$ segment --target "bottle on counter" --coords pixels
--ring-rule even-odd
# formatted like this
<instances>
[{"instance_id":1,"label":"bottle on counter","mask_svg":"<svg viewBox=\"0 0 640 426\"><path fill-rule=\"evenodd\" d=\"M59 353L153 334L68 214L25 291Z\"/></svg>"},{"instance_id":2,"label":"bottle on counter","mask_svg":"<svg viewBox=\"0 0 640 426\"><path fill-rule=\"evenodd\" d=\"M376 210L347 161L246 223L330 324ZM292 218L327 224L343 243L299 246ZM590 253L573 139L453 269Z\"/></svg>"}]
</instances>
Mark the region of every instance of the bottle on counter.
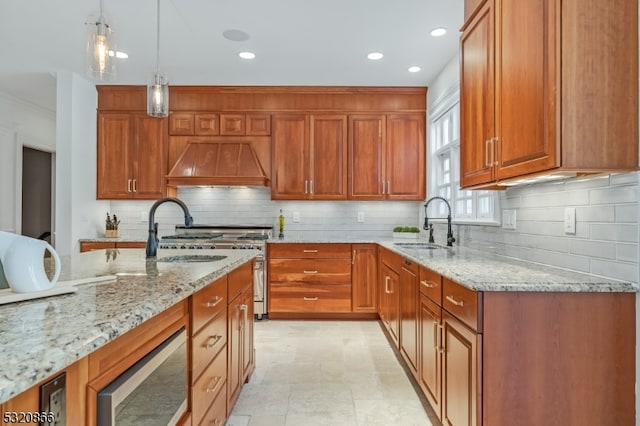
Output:
<instances>
[{"instance_id":1,"label":"bottle on counter","mask_svg":"<svg viewBox=\"0 0 640 426\"><path fill-rule=\"evenodd\" d=\"M284 228L285 218L283 214L283 210L281 208L280 210L280 214L278 218L279 229L279 233L278 237L279 239L283 239L284 237Z\"/></svg>"}]
</instances>

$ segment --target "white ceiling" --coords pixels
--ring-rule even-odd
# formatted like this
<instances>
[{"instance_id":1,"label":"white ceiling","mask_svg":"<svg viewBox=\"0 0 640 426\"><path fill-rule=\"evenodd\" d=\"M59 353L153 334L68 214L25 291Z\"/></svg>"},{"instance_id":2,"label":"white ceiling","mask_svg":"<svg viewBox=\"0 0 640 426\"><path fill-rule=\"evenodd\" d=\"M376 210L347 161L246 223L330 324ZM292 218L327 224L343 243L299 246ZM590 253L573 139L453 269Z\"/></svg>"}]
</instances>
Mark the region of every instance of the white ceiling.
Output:
<instances>
[{"instance_id":1,"label":"white ceiling","mask_svg":"<svg viewBox=\"0 0 640 426\"><path fill-rule=\"evenodd\" d=\"M167 76L171 85L351 85L374 86L427 86L446 62L456 54L463 15L463 0L161 0L160 43L160 72ZM55 110L55 73L63 69L84 75L88 17L99 15L99 0L1 0L0 5L0 91ZM156 69L156 0L103 0L104 14L117 36L117 49L130 54L128 59L119 61L118 75L112 84L147 84ZM251 35L248 41L236 42L225 39L221 33L229 29L239 29ZM365 55L373 50L384 53L384 59L370 62ZM428 35L434 27L445 27L449 32L440 38ZM245 49L257 54L254 60L240 59L237 54ZM422 71L410 74L407 70L412 65L420 66Z\"/></svg>"}]
</instances>

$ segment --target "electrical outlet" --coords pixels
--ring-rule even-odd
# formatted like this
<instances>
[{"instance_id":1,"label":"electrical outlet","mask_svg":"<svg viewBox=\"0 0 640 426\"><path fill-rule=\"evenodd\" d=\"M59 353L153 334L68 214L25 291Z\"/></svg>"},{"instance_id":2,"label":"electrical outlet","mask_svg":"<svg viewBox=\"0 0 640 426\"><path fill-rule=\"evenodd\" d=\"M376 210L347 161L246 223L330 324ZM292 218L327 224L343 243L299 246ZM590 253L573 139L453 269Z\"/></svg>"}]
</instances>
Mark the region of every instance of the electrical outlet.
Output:
<instances>
[{"instance_id":1,"label":"electrical outlet","mask_svg":"<svg viewBox=\"0 0 640 426\"><path fill-rule=\"evenodd\" d=\"M576 211L574 207L566 207L564 211L564 230L565 234L576 234Z\"/></svg>"},{"instance_id":2,"label":"electrical outlet","mask_svg":"<svg viewBox=\"0 0 640 426\"><path fill-rule=\"evenodd\" d=\"M300 212L294 211L293 214L293 222L296 223L300 222Z\"/></svg>"},{"instance_id":3,"label":"electrical outlet","mask_svg":"<svg viewBox=\"0 0 640 426\"><path fill-rule=\"evenodd\" d=\"M502 227L505 229L510 229L515 230L516 228L516 210L510 209L504 209L506 210L502 210Z\"/></svg>"},{"instance_id":4,"label":"electrical outlet","mask_svg":"<svg viewBox=\"0 0 640 426\"><path fill-rule=\"evenodd\" d=\"M140 221L143 222L148 222L148 212L142 211L140 211Z\"/></svg>"},{"instance_id":5,"label":"electrical outlet","mask_svg":"<svg viewBox=\"0 0 640 426\"><path fill-rule=\"evenodd\" d=\"M365 216L364 212L360 211L358 212L357 213L357 222L360 223L364 223L365 221Z\"/></svg>"},{"instance_id":6,"label":"electrical outlet","mask_svg":"<svg viewBox=\"0 0 640 426\"><path fill-rule=\"evenodd\" d=\"M40 423L46 426L62 426L66 424L66 374L63 373L40 387L40 412L47 413L52 413L54 420L51 422L47 421Z\"/></svg>"}]
</instances>

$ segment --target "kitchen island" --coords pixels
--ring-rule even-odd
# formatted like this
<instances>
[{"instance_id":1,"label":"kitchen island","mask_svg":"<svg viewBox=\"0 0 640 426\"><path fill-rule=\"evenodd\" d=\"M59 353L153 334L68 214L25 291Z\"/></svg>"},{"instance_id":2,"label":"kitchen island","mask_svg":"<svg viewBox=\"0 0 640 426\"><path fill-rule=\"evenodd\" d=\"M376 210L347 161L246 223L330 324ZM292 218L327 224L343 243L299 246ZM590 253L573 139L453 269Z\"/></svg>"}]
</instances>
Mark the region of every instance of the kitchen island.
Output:
<instances>
[{"instance_id":1,"label":"kitchen island","mask_svg":"<svg viewBox=\"0 0 640 426\"><path fill-rule=\"evenodd\" d=\"M157 260L146 260L144 249L123 249L97 251L62 257L62 270L58 287L70 281L88 281L92 278L111 276L112 280L78 285L75 293L0 306L0 334L2 338L0 349L4 361L0 367L0 402L4 402L87 356L180 303L185 303L187 298L251 261L259 252L252 250L217 250L216 254L226 258L213 262L166 262L161 259L186 254L177 250L160 250Z\"/></svg>"}]
</instances>

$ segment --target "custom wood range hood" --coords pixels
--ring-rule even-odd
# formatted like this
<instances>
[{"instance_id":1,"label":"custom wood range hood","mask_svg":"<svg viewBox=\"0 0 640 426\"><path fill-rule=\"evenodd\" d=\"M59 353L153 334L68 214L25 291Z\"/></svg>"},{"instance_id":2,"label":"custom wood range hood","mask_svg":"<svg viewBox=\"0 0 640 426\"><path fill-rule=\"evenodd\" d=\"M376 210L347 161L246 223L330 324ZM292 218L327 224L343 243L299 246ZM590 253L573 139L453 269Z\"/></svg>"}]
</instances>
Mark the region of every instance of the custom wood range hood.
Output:
<instances>
[{"instance_id":1,"label":"custom wood range hood","mask_svg":"<svg viewBox=\"0 0 640 426\"><path fill-rule=\"evenodd\" d=\"M260 163L259 159L251 143L247 141L218 141L214 140L204 141L195 139L188 141L184 150L167 176L167 184L171 186L198 185L252 185L266 186L270 185L270 180Z\"/></svg>"}]
</instances>

